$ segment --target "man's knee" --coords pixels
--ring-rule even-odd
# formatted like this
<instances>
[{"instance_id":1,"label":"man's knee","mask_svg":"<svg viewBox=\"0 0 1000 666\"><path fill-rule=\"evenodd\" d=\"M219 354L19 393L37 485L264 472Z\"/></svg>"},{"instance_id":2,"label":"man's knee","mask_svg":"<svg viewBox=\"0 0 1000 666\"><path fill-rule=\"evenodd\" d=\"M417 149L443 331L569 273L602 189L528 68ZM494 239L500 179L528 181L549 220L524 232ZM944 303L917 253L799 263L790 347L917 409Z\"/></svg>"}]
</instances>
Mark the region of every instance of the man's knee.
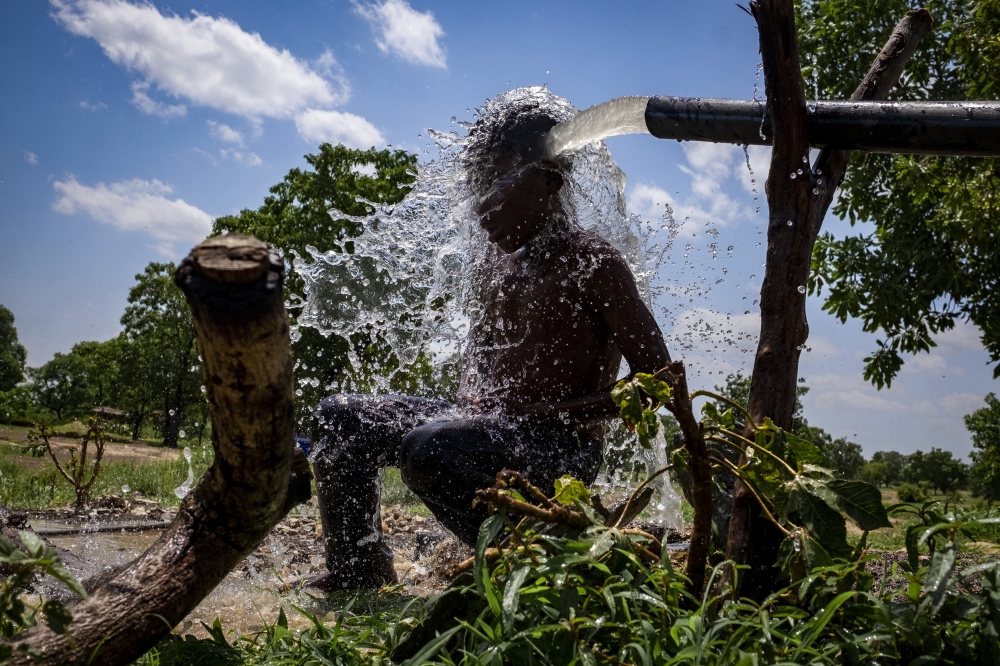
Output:
<instances>
[{"instance_id":1,"label":"man's knee","mask_svg":"<svg viewBox=\"0 0 1000 666\"><path fill-rule=\"evenodd\" d=\"M440 478L443 471L447 468L453 447L452 438L443 424L428 424L412 430L402 440L399 465L402 479L409 488L419 493L433 488Z\"/></svg>"},{"instance_id":2,"label":"man's knee","mask_svg":"<svg viewBox=\"0 0 1000 666\"><path fill-rule=\"evenodd\" d=\"M312 428L313 455L318 460L339 461L346 457L353 458L359 453L363 454L365 449L361 424L364 405L358 396L347 394L339 394L325 397L313 411Z\"/></svg>"}]
</instances>

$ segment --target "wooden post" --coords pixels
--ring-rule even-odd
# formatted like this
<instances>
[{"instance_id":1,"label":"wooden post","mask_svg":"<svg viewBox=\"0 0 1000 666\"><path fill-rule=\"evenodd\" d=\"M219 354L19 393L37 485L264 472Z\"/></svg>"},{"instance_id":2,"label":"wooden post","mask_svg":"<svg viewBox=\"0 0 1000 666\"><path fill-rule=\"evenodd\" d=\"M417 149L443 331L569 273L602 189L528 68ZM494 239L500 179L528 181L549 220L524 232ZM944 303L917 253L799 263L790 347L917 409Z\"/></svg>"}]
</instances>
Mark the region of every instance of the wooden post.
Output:
<instances>
[{"instance_id":1,"label":"wooden post","mask_svg":"<svg viewBox=\"0 0 1000 666\"><path fill-rule=\"evenodd\" d=\"M779 427L790 428L794 410L799 357L808 335L805 301L812 249L837 186L842 182L850 154L848 150L821 151L814 166L809 163L808 113L801 80L793 1L789 0L760 0L750 3L751 12L758 23L767 102L774 134L771 160L766 189L769 210L766 264L761 296L761 332L752 375L748 408L757 424L769 416ZM760 506L740 481L736 484L726 557L751 568L740 577L739 595L762 599L775 588L775 563L782 536L760 513ZM882 99L896 83L913 51L933 21L925 8L907 13L852 98L859 100Z\"/></svg>"},{"instance_id":2,"label":"wooden post","mask_svg":"<svg viewBox=\"0 0 1000 666\"><path fill-rule=\"evenodd\" d=\"M141 556L72 611L74 618L66 634L57 634L43 624L13 638L12 664L128 665L154 645L178 623L248 554L253 551L294 504L309 499L308 465L303 456L293 456L293 389L288 320L282 301L283 262L262 242L251 237L231 235L211 238L194 249L177 270L176 279L191 304L205 372L213 429L214 463L183 502L170 528ZM31 660L22 650L29 645L41 654L41 660Z\"/></svg>"}]
</instances>

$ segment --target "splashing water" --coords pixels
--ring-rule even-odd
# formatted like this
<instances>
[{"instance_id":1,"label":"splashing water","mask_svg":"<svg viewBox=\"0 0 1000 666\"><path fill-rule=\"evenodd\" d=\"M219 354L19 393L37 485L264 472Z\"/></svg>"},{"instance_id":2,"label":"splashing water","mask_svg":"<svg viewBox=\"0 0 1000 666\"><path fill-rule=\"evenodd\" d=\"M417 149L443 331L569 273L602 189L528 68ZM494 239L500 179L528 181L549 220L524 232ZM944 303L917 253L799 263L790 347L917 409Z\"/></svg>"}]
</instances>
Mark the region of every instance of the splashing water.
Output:
<instances>
[{"instance_id":1,"label":"splashing water","mask_svg":"<svg viewBox=\"0 0 1000 666\"><path fill-rule=\"evenodd\" d=\"M194 476L192 462L192 450L188 447L184 447L183 454L188 464L188 473L187 478L182 485L174 489L174 494L180 499L184 499L189 493L194 481Z\"/></svg>"},{"instance_id":2,"label":"splashing water","mask_svg":"<svg viewBox=\"0 0 1000 666\"><path fill-rule=\"evenodd\" d=\"M613 99L590 108L576 115L572 120L560 124L552 129L546 138L546 147L550 155L555 156L567 151L577 150L589 144L611 137L630 134L649 134L645 119L645 110L650 97L642 96L628 96Z\"/></svg>"},{"instance_id":3,"label":"splashing water","mask_svg":"<svg viewBox=\"0 0 1000 666\"><path fill-rule=\"evenodd\" d=\"M353 218L336 211L335 218L349 218L361 225L362 234L354 239L354 254L309 250L309 257L294 256L294 268L304 281L305 299L297 326L313 327L325 336L336 335L348 340L357 334L375 332L388 344L402 368L416 360L421 351L430 355L438 366L457 363L470 333L485 312L480 296L498 252L480 226L463 154L470 141L467 131L429 132L439 151L435 160L422 164L409 194L397 205L370 203L372 214ZM644 118L646 98L621 98L579 114L567 101L551 94L542 86L505 91L476 112L479 118L492 117L507 107L528 102L539 105L559 121L561 151L572 150L570 170L558 197L573 224L600 237L618 250L630 266L643 299L651 306L649 278L658 270L665 248L652 241L652 226L637 216L627 216L624 195L626 179L600 138L646 130ZM680 499L667 482L652 503L657 522L680 527ZM603 495L623 494L632 481L614 472L602 474L598 484ZM395 370L376 368L372 389L388 393ZM665 465L662 441L641 465L651 472ZM356 354L348 352L355 372L361 371ZM675 224L668 210L664 212L665 227ZM458 122L459 130L470 130L472 123ZM631 436L630 451L641 450ZM332 393L341 387L330 385L326 389ZM584 121L564 123L575 117Z\"/></svg>"}]
</instances>

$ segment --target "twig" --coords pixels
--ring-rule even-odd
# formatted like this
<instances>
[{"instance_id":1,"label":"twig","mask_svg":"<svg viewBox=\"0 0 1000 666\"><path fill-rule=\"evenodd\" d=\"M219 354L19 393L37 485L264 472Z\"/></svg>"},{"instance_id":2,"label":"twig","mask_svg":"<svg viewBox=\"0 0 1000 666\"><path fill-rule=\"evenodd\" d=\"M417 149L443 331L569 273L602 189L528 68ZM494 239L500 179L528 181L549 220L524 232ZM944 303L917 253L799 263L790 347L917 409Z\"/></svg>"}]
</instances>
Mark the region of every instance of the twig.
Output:
<instances>
[{"instance_id":1,"label":"twig","mask_svg":"<svg viewBox=\"0 0 1000 666\"><path fill-rule=\"evenodd\" d=\"M545 522L562 524L578 528L584 528L592 525L591 521L583 515L564 506L556 505L549 509L535 506L501 493L497 488L489 488L476 491L476 499L524 516L532 517Z\"/></svg>"}]
</instances>

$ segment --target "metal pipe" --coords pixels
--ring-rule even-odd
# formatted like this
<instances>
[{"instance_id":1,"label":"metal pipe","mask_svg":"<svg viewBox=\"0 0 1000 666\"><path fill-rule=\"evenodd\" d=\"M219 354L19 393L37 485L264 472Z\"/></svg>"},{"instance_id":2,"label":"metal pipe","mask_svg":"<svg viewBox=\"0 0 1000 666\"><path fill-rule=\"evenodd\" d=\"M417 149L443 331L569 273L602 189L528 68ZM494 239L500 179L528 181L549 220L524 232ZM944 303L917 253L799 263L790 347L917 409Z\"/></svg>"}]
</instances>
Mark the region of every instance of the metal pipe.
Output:
<instances>
[{"instance_id":1,"label":"metal pipe","mask_svg":"<svg viewBox=\"0 0 1000 666\"><path fill-rule=\"evenodd\" d=\"M867 152L979 156L1000 156L1000 101L937 102L898 102L820 101L808 103L808 130L811 147L856 150ZM645 113L646 124L650 133L659 138L770 146L772 135L769 116L764 103L760 101L656 96L649 99Z\"/></svg>"}]
</instances>

